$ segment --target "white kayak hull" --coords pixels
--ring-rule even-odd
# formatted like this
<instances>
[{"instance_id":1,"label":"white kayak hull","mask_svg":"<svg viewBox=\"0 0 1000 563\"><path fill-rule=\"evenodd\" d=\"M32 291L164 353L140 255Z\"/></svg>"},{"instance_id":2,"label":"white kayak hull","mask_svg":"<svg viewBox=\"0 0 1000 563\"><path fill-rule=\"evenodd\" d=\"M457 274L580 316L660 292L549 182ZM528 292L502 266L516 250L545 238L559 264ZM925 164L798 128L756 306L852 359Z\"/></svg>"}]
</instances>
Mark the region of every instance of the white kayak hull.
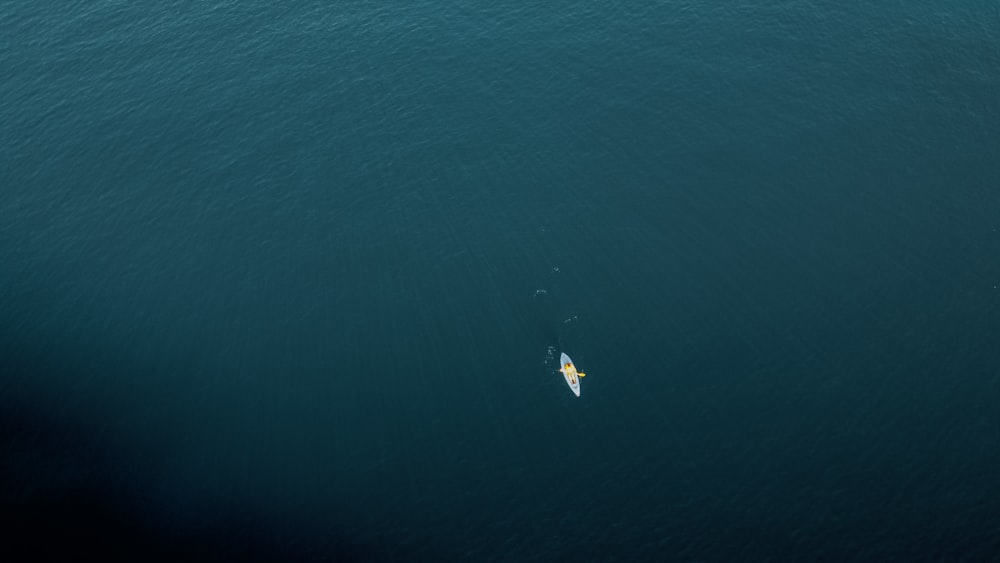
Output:
<instances>
[{"instance_id":1,"label":"white kayak hull","mask_svg":"<svg viewBox=\"0 0 1000 563\"><path fill-rule=\"evenodd\" d=\"M579 377L576 372L575 366L569 356L565 353L561 353L560 362L560 371L563 375L568 385L577 398L580 396L580 386ZM567 364L573 367L570 370L564 369Z\"/></svg>"}]
</instances>

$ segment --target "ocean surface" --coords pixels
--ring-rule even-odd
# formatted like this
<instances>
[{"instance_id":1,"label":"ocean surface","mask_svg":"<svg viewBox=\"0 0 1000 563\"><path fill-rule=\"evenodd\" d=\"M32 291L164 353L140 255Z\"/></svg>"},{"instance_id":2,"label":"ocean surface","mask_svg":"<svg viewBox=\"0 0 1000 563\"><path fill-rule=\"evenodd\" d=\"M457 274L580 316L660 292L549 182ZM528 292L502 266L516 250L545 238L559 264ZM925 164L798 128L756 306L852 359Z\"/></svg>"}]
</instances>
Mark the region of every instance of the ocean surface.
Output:
<instances>
[{"instance_id":1,"label":"ocean surface","mask_svg":"<svg viewBox=\"0 0 1000 563\"><path fill-rule=\"evenodd\" d=\"M0 558L39 560L81 554L125 561L787 561L995 560L1000 548L1000 5L993 1L851 3L829 0L591 2L430 1L236 2L0 0L0 536ZM556 370L560 351L587 373L577 399Z\"/></svg>"}]
</instances>

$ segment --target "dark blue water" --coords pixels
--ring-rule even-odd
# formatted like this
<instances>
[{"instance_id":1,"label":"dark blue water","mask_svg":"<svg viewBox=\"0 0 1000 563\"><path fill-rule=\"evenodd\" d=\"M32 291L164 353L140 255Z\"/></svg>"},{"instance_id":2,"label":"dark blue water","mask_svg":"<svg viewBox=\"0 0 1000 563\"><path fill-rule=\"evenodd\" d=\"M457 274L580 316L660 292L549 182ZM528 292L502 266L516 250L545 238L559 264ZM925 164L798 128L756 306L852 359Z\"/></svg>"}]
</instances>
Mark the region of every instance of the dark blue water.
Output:
<instances>
[{"instance_id":1,"label":"dark blue water","mask_svg":"<svg viewBox=\"0 0 1000 563\"><path fill-rule=\"evenodd\" d=\"M80 554L124 560L566 561L989 560L1000 552L1000 9L995 2L662 2L129 2L0 2L0 499L6 556ZM588 374L576 399L555 369L560 350Z\"/></svg>"}]
</instances>

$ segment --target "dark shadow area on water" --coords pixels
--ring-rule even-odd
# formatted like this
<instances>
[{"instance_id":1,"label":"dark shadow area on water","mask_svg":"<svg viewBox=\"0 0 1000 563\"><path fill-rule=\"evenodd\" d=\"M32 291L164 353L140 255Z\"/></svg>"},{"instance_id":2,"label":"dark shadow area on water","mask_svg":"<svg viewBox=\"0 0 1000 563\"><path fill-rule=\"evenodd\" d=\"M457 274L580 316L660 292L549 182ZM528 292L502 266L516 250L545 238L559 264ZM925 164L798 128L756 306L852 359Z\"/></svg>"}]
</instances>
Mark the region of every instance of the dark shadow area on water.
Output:
<instances>
[{"instance_id":1,"label":"dark shadow area on water","mask_svg":"<svg viewBox=\"0 0 1000 563\"><path fill-rule=\"evenodd\" d=\"M0 561L238 561L261 562L294 561L383 561L406 550L384 545L374 547L344 536L291 531L287 522L279 523L263 509L241 506L239 501L211 499L199 500L202 511L166 511L152 502L158 475L164 474L155 461L166 454L150 445L140 461L118 452L101 438L100 428L116 415L110 411L99 416L65 413L46 405L27 405L31 396L56 390L33 388L25 394L21 382L47 379L45 371L55 369L58 362L45 361L29 368L40 350L25 354L1 353L7 384L0 395Z\"/></svg>"},{"instance_id":2,"label":"dark shadow area on water","mask_svg":"<svg viewBox=\"0 0 1000 563\"><path fill-rule=\"evenodd\" d=\"M157 529L140 507L140 499L121 491L121 485L113 482L111 464L80 428L64 422L52 422L47 414L25 412L7 407L0 411L0 478L4 486L0 494L0 523L7 538L0 546L0 558L6 561L87 559L117 561L215 560L229 558L252 561L279 561L292 555L262 540L245 525L225 524L201 537L174 537Z\"/></svg>"}]
</instances>

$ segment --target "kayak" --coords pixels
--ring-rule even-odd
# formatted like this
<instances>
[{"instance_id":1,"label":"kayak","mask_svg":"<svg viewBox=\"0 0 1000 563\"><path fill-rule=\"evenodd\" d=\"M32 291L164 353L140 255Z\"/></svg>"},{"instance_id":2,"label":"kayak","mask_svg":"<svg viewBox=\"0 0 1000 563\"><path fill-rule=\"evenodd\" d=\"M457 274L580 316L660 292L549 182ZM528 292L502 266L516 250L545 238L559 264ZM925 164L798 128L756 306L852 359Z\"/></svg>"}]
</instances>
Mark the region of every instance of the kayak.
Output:
<instances>
[{"instance_id":1,"label":"kayak","mask_svg":"<svg viewBox=\"0 0 1000 563\"><path fill-rule=\"evenodd\" d=\"M578 398L580 395L580 382L579 377L586 375L582 372L578 372L574 364L568 355L564 353L561 353L560 362L560 367L559 371L563 374L566 381L570 388Z\"/></svg>"}]
</instances>

